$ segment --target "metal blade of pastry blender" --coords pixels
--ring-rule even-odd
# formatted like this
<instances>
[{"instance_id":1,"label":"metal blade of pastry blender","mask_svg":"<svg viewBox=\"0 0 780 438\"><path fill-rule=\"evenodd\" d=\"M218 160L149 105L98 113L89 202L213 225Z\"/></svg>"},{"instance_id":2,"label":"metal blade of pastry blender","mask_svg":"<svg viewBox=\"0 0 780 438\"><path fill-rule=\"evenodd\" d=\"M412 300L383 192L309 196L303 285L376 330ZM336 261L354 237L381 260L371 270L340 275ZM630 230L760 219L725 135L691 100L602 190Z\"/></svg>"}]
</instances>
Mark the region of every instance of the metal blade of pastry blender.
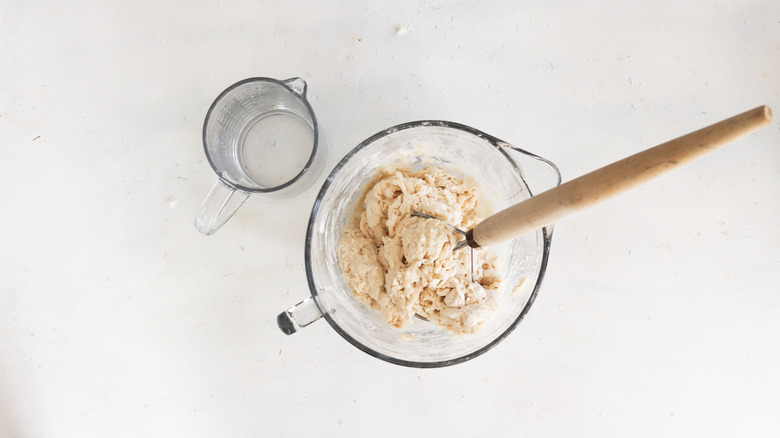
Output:
<instances>
[{"instance_id":1,"label":"metal blade of pastry blender","mask_svg":"<svg viewBox=\"0 0 780 438\"><path fill-rule=\"evenodd\" d=\"M467 232L465 240L458 242L455 250L468 246L475 248L497 244L536 230L553 223L573 213L590 207L639 185L711 151L722 145L741 137L769 124L773 114L768 106L761 106L659 145L598 169L505 209L489 217Z\"/></svg>"},{"instance_id":2,"label":"metal blade of pastry blender","mask_svg":"<svg viewBox=\"0 0 780 438\"><path fill-rule=\"evenodd\" d=\"M445 221L441 219L425 213L415 211L411 213L411 216L437 220L448 227L452 230L464 236L468 233L460 229L453 226ZM470 265L471 281L475 283L475 263L474 248L470 248ZM453 252L463 247L462 243L466 242L466 240L462 240L457 243L453 249Z\"/></svg>"}]
</instances>

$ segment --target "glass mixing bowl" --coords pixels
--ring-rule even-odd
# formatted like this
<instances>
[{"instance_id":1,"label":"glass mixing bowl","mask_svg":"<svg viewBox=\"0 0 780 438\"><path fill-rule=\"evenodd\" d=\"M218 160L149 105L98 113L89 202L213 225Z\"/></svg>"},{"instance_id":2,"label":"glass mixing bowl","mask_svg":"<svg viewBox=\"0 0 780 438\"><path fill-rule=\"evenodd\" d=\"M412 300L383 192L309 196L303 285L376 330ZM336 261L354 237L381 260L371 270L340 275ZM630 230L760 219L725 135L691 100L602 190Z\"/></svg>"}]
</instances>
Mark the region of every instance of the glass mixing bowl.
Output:
<instances>
[{"instance_id":1,"label":"glass mixing bowl","mask_svg":"<svg viewBox=\"0 0 780 438\"><path fill-rule=\"evenodd\" d=\"M416 367L436 367L452 365L478 356L497 344L513 330L529 310L541 285L548 259L552 234L552 225L490 249L499 256L504 280L498 309L475 334L457 335L419 318L403 330L390 327L379 313L355 299L342 274L339 262L338 243L368 183L375 179L380 168L402 165L417 171L429 165L441 166L458 176L475 178L488 203L491 214L532 196L560 184L560 173L551 162L470 127L456 123L440 121L418 121L395 126L370 137L355 148L339 162L326 180L314 203L307 230L305 253L306 270L311 297L281 313L278 318L279 328L290 334L322 317L346 340L359 349L377 358L400 365Z\"/></svg>"}]
</instances>

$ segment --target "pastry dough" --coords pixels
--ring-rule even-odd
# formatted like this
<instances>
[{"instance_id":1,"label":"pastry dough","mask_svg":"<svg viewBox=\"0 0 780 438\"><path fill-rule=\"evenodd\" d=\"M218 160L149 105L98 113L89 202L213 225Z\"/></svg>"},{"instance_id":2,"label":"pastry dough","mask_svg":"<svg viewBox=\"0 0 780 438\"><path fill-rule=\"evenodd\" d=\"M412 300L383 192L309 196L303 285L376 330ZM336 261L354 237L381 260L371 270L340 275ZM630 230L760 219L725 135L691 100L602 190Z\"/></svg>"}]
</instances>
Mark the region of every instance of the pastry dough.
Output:
<instances>
[{"instance_id":1,"label":"pastry dough","mask_svg":"<svg viewBox=\"0 0 780 438\"><path fill-rule=\"evenodd\" d=\"M391 326L402 329L408 325L416 313L439 326L456 333L473 333L486 321L496 306L501 280L496 255L487 249L475 250L475 282L471 282L471 265L468 247L453 253L453 246L464 237L440 221L411 216L414 211L428 214L463 230L471 229L482 219L478 214L482 203L478 187L472 179L460 180L442 167L429 167L417 172L398 168L384 169L378 179L368 186L351 227L347 227L339 243L340 264L345 278L355 297L362 302L379 311Z\"/></svg>"}]
</instances>

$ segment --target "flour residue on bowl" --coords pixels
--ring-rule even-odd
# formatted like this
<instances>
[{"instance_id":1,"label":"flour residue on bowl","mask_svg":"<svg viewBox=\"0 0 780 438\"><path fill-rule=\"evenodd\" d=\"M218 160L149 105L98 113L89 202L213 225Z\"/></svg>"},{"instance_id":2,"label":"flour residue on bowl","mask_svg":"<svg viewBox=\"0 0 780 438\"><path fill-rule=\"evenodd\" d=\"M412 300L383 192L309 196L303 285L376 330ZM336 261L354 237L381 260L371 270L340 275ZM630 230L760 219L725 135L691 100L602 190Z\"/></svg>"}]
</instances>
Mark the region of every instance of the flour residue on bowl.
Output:
<instances>
[{"instance_id":1,"label":"flour residue on bowl","mask_svg":"<svg viewBox=\"0 0 780 438\"><path fill-rule=\"evenodd\" d=\"M471 281L471 263L468 248L453 253L453 247L462 237L440 221L412 216L412 212L426 213L462 230L473 228L482 218L483 204L477 184L470 178L460 179L441 167L431 166L418 171L401 168L385 168L367 187L356 212L357 218L346 229L339 243L340 264L346 281L357 299L380 312L389 325L398 328L406 328L416 313L439 326L458 334L472 333L478 330L496 309L502 280L496 255L491 250L481 249L475 251L475 282Z\"/></svg>"}]
</instances>

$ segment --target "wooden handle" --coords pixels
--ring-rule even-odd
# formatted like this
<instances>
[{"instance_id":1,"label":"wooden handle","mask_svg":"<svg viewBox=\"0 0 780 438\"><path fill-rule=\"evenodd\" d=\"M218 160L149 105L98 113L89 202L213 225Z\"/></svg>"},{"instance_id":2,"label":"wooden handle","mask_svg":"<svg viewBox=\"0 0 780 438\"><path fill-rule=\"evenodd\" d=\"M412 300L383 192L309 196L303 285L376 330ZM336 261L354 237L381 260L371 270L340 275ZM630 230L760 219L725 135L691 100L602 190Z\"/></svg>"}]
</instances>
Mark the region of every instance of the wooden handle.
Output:
<instances>
[{"instance_id":1,"label":"wooden handle","mask_svg":"<svg viewBox=\"0 0 780 438\"><path fill-rule=\"evenodd\" d=\"M501 211L487 218L469 232L471 246L487 246L497 244L551 224L572 213L587 208L652 179L672 169L690 161L724 144L764 126L771 122L772 113L769 107L761 106L636 154L601 168Z\"/></svg>"}]
</instances>

